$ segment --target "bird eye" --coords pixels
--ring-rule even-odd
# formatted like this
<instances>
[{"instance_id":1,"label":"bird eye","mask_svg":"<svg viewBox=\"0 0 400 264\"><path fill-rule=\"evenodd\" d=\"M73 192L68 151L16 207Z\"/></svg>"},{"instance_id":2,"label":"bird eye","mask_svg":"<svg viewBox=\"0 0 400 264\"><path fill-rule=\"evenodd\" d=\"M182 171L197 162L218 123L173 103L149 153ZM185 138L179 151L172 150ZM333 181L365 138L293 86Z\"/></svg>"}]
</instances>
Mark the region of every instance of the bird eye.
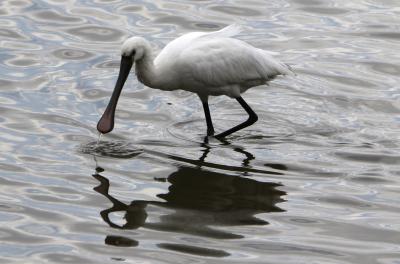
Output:
<instances>
[{"instance_id":1,"label":"bird eye","mask_svg":"<svg viewBox=\"0 0 400 264\"><path fill-rule=\"evenodd\" d=\"M136 51L134 50L132 51L130 56L132 57L135 56Z\"/></svg>"}]
</instances>

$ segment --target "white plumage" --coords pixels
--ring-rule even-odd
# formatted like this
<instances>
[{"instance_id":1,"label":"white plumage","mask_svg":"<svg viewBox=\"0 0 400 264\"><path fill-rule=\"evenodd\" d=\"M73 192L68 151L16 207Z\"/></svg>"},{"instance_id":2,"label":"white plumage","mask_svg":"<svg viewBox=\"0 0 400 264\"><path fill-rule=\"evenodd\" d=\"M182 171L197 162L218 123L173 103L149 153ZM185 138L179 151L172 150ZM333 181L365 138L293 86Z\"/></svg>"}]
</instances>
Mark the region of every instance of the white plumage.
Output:
<instances>
[{"instance_id":1,"label":"white plumage","mask_svg":"<svg viewBox=\"0 0 400 264\"><path fill-rule=\"evenodd\" d=\"M107 111L110 121L106 118L99 121L98 130L103 133L107 133L112 130L114 113L118 97L133 62L136 63L136 73L139 81L150 87L163 90L175 90L180 89L196 93L202 101L206 116L208 135L212 135L214 131L208 107L208 95L225 95L237 99L249 114L251 121L247 121L216 136L222 138L257 121L257 116L239 95L251 87L264 84L271 80L278 75L290 74L291 70L288 66L276 60L264 50L251 46L245 42L231 37L241 32L241 27L237 25L232 25L215 32L194 32L186 34L172 41L154 58L150 44L142 37L133 37L125 41L121 49L122 58L120 74L113 96L107 109L103 116L107 116Z\"/></svg>"}]
</instances>

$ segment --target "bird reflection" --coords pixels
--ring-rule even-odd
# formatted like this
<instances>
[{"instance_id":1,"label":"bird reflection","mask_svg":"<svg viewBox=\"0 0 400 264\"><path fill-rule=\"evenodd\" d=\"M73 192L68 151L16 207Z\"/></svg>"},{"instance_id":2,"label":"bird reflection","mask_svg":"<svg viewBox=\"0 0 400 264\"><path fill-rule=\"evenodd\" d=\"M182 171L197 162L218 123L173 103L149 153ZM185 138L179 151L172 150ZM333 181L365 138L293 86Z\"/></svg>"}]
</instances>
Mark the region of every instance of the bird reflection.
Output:
<instances>
[{"instance_id":1,"label":"bird reflection","mask_svg":"<svg viewBox=\"0 0 400 264\"><path fill-rule=\"evenodd\" d=\"M219 171L211 171L202 168L201 164L205 162L208 154L212 149L204 143L202 156L197 160L191 160L190 164L197 164L197 166L189 165L180 165L176 171L164 177L154 179L170 184L168 192L156 195L164 201L133 200L130 204L122 202L109 194L110 183L108 179L101 175L102 170L99 166L93 176L101 183L93 189L108 199L113 206L100 212L100 216L111 227L119 229L136 229L143 227L148 229L194 235L220 239L233 239L242 238L241 234L236 234L228 228L222 228L229 226L256 225L267 225L268 222L255 216L260 213L285 211L276 205L284 201L282 197L287 193L276 188L282 184L270 182L262 182L246 177L229 175ZM137 241L121 237L110 236L105 239L108 244L124 246L137 246ZM250 153L242 149L233 148L233 150L243 154L245 158L241 164L246 168L255 157ZM115 223L109 215L117 212L122 213L124 217L124 224ZM285 165L281 165L280 169L285 169ZM269 173L276 175L274 170ZM158 215L152 216L156 211ZM268 174L269 170L263 172Z\"/></svg>"}]
</instances>

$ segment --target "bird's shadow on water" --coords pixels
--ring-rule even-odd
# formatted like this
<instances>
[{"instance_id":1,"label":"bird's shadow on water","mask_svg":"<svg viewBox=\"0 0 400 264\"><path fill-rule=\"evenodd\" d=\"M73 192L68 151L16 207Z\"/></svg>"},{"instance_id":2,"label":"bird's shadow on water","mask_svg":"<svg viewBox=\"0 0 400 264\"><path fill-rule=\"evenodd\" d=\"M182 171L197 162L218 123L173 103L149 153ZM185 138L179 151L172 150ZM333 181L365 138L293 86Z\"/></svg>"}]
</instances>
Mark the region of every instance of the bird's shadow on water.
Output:
<instances>
[{"instance_id":1,"label":"bird's shadow on water","mask_svg":"<svg viewBox=\"0 0 400 264\"><path fill-rule=\"evenodd\" d=\"M122 230L131 230L141 228L166 232L172 232L216 239L239 239L244 236L235 233L224 227L250 225L259 226L268 224L268 222L257 217L258 213L279 212L285 211L276 205L285 201L282 197L287 193L278 189L282 184L271 182L263 182L247 177L250 173L260 173L260 171L250 168L251 161L255 159L254 155L238 146L231 149L244 155L241 167L221 165L207 161L207 156L213 149L206 140L200 145L202 149L198 159L189 159L178 156L168 155L169 159L180 162L176 171L164 177L156 177L155 181L166 182L170 184L167 192L156 195L164 201L138 200L133 200L129 203L124 203L110 194L111 183L104 175L104 170L96 164L96 171L92 176L101 183L93 189L111 202L112 206L100 212L100 216L110 227ZM229 256L228 252L208 248L172 243L158 243L157 247L197 255L216 257ZM137 246L140 241L122 236L108 235L105 240L106 244L117 246ZM120 154L110 155L110 149L107 156L115 157L124 153L120 158L132 158L143 151L133 148L130 152L127 144L124 150L119 150ZM157 222L149 222L149 215L157 211L162 213ZM115 219L115 213L124 214L123 225L111 219ZM106 149L102 144L97 153L101 155ZM274 171L263 171L264 174L284 174ZM153 151L147 152L154 155L166 155ZM282 164L280 168L284 171L286 166ZM228 174L234 172L245 176ZM223 144L230 145L226 140ZM114 143L111 147L117 147ZM110 147L110 142L106 145Z\"/></svg>"}]
</instances>

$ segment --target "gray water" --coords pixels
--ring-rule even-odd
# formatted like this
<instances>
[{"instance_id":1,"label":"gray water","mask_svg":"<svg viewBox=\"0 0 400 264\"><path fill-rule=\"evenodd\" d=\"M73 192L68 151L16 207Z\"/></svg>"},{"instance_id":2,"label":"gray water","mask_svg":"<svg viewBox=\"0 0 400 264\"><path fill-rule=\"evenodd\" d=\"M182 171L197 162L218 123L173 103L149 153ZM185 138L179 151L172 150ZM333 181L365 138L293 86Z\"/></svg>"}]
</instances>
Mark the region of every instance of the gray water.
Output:
<instances>
[{"instance_id":1,"label":"gray water","mask_svg":"<svg viewBox=\"0 0 400 264\"><path fill-rule=\"evenodd\" d=\"M400 6L398 1L356 0L188 1L56 0L2 0L0 6L0 211L0 263L388 263L400 263L400 156L399 152L400 104L400 30ZM275 52L278 59L291 65L297 75L277 78L270 85L253 88L243 96L260 116L256 124L229 137L223 142L214 139L204 142L206 128L201 104L196 95L181 91L162 92L144 87L131 73L119 103L115 130L102 138L97 146L98 135L95 126L107 103L118 74L120 45L128 36L139 35L151 41L155 49L160 49L168 42L186 32L216 30L235 22L245 25L246 30L237 37L257 47ZM216 130L221 131L245 119L246 115L234 99L215 97L209 102Z\"/></svg>"}]
</instances>

